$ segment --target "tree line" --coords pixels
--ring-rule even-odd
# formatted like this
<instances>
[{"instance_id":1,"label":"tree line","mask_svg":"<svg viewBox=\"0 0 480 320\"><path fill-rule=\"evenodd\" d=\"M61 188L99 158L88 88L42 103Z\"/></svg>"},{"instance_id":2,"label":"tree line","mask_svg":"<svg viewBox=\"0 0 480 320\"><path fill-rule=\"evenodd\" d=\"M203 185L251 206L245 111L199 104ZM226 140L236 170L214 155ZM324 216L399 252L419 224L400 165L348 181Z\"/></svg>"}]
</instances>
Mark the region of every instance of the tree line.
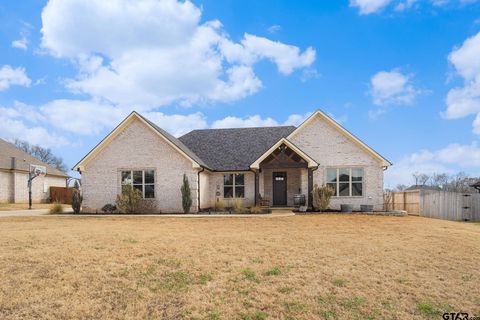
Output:
<instances>
[{"instance_id":1,"label":"tree line","mask_svg":"<svg viewBox=\"0 0 480 320\"><path fill-rule=\"evenodd\" d=\"M457 192L476 192L476 190L469 186L480 180L480 177L474 177L470 176L464 172L459 172L455 174L441 173L437 173L429 174L418 172L412 174L414 186L421 187L428 187L439 190ZM402 184L398 184L392 191L403 191L411 186L406 185Z\"/></svg>"}]
</instances>

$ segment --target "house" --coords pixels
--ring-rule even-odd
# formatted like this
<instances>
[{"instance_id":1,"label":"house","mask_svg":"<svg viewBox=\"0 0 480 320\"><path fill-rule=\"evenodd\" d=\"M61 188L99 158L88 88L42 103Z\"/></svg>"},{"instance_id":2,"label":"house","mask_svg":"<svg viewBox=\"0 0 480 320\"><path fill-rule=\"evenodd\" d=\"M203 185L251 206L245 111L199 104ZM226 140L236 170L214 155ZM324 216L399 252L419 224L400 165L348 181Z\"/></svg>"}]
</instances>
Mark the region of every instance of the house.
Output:
<instances>
[{"instance_id":1,"label":"house","mask_svg":"<svg viewBox=\"0 0 480 320\"><path fill-rule=\"evenodd\" d=\"M350 204L357 208L362 204L374 205L379 210L383 204L383 172L391 163L321 111L316 111L298 127L288 126L248 128L194 130L177 139L135 111L125 119L73 168L81 173L84 200L82 209L87 212L97 212L107 203L114 203L117 195L121 193L122 185L130 185L140 190L145 199L151 199L162 212L182 212L180 188L182 184L183 174L187 174L192 190L192 212L212 207L221 199L228 207L228 202L239 197L245 206L253 206L259 203L261 197L269 200L272 206L293 206L294 194L304 194L311 206L311 190L315 184L321 185L326 184L334 188L336 193L331 202L331 208L338 209L341 204Z\"/></svg>"},{"instance_id":2,"label":"house","mask_svg":"<svg viewBox=\"0 0 480 320\"><path fill-rule=\"evenodd\" d=\"M34 165L38 165L46 167L46 175L36 177L32 182L32 202L47 202L50 197L50 186L66 187L68 175L61 171L43 162L19 149L12 144L4 140L0 139L0 202L24 203L28 202L28 181L30 164Z\"/></svg>"}]
</instances>

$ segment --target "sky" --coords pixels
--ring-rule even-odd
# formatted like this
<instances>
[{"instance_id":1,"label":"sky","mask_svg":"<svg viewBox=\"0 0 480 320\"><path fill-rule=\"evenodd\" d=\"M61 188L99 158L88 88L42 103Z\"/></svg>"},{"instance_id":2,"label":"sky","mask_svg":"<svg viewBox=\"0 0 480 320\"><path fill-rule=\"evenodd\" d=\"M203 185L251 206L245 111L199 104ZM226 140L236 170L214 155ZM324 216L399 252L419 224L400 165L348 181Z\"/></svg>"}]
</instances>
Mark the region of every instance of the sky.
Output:
<instances>
[{"instance_id":1,"label":"sky","mask_svg":"<svg viewBox=\"0 0 480 320\"><path fill-rule=\"evenodd\" d=\"M103 1L71 0L27 0L0 2L0 138L11 140L18 138L50 148L71 167L87 153L131 111L135 109L177 137L193 129L282 125L298 125L316 109L323 110L394 164L385 173L385 187L413 183L411 173L465 172L480 177L480 0L441 0L233 1L119 0Z\"/></svg>"}]
</instances>

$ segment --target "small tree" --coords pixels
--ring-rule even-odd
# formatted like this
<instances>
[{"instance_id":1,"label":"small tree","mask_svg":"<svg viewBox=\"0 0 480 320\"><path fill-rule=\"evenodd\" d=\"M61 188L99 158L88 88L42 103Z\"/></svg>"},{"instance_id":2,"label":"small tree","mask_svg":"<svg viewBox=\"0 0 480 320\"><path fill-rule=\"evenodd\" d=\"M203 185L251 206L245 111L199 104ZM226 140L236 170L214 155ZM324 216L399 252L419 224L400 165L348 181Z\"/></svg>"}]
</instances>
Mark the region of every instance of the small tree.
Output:
<instances>
[{"instance_id":1,"label":"small tree","mask_svg":"<svg viewBox=\"0 0 480 320\"><path fill-rule=\"evenodd\" d=\"M76 181L75 179L74 183L73 188L77 190L81 189L80 188L80 186L77 179Z\"/></svg>"},{"instance_id":2,"label":"small tree","mask_svg":"<svg viewBox=\"0 0 480 320\"><path fill-rule=\"evenodd\" d=\"M75 214L79 214L81 209L81 205L83 200L83 198L79 190L75 189L74 189L72 197L72 208Z\"/></svg>"},{"instance_id":3,"label":"small tree","mask_svg":"<svg viewBox=\"0 0 480 320\"><path fill-rule=\"evenodd\" d=\"M117 196L116 202L116 206L124 213L136 213L141 200L142 200L142 196L141 192L137 189L133 188L130 186L123 186L122 190L122 194Z\"/></svg>"},{"instance_id":4,"label":"small tree","mask_svg":"<svg viewBox=\"0 0 480 320\"><path fill-rule=\"evenodd\" d=\"M329 206L331 197L335 194L335 190L329 186L322 185L324 186L319 187L316 183L312 191L313 201L313 207L321 211L325 211L328 207Z\"/></svg>"},{"instance_id":5,"label":"small tree","mask_svg":"<svg viewBox=\"0 0 480 320\"><path fill-rule=\"evenodd\" d=\"M185 214L189 214L192 204L191 190L189 184L188 178L187 177L185 173L183 176L183 184L181 188L182 198L182 206Z\"/></svg>"}]
</instances>

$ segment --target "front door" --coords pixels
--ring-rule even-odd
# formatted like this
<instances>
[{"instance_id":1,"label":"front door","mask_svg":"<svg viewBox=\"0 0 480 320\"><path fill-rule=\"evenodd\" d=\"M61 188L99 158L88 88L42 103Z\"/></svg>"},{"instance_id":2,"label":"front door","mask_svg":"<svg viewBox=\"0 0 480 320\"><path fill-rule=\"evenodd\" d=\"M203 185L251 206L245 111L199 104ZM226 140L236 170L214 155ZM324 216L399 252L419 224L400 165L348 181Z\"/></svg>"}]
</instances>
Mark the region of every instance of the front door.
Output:
<instances>
[{"instance_id":1,"label":"front door","mask_svg":"<svg viewBox=\"0 0 480 320\"><path fill-rule=\"evenodd\" d=\"M276 206L286 206L287 204L287 177L286 172L273 172L273 205Z\"/></svg>"}]
</instances>

